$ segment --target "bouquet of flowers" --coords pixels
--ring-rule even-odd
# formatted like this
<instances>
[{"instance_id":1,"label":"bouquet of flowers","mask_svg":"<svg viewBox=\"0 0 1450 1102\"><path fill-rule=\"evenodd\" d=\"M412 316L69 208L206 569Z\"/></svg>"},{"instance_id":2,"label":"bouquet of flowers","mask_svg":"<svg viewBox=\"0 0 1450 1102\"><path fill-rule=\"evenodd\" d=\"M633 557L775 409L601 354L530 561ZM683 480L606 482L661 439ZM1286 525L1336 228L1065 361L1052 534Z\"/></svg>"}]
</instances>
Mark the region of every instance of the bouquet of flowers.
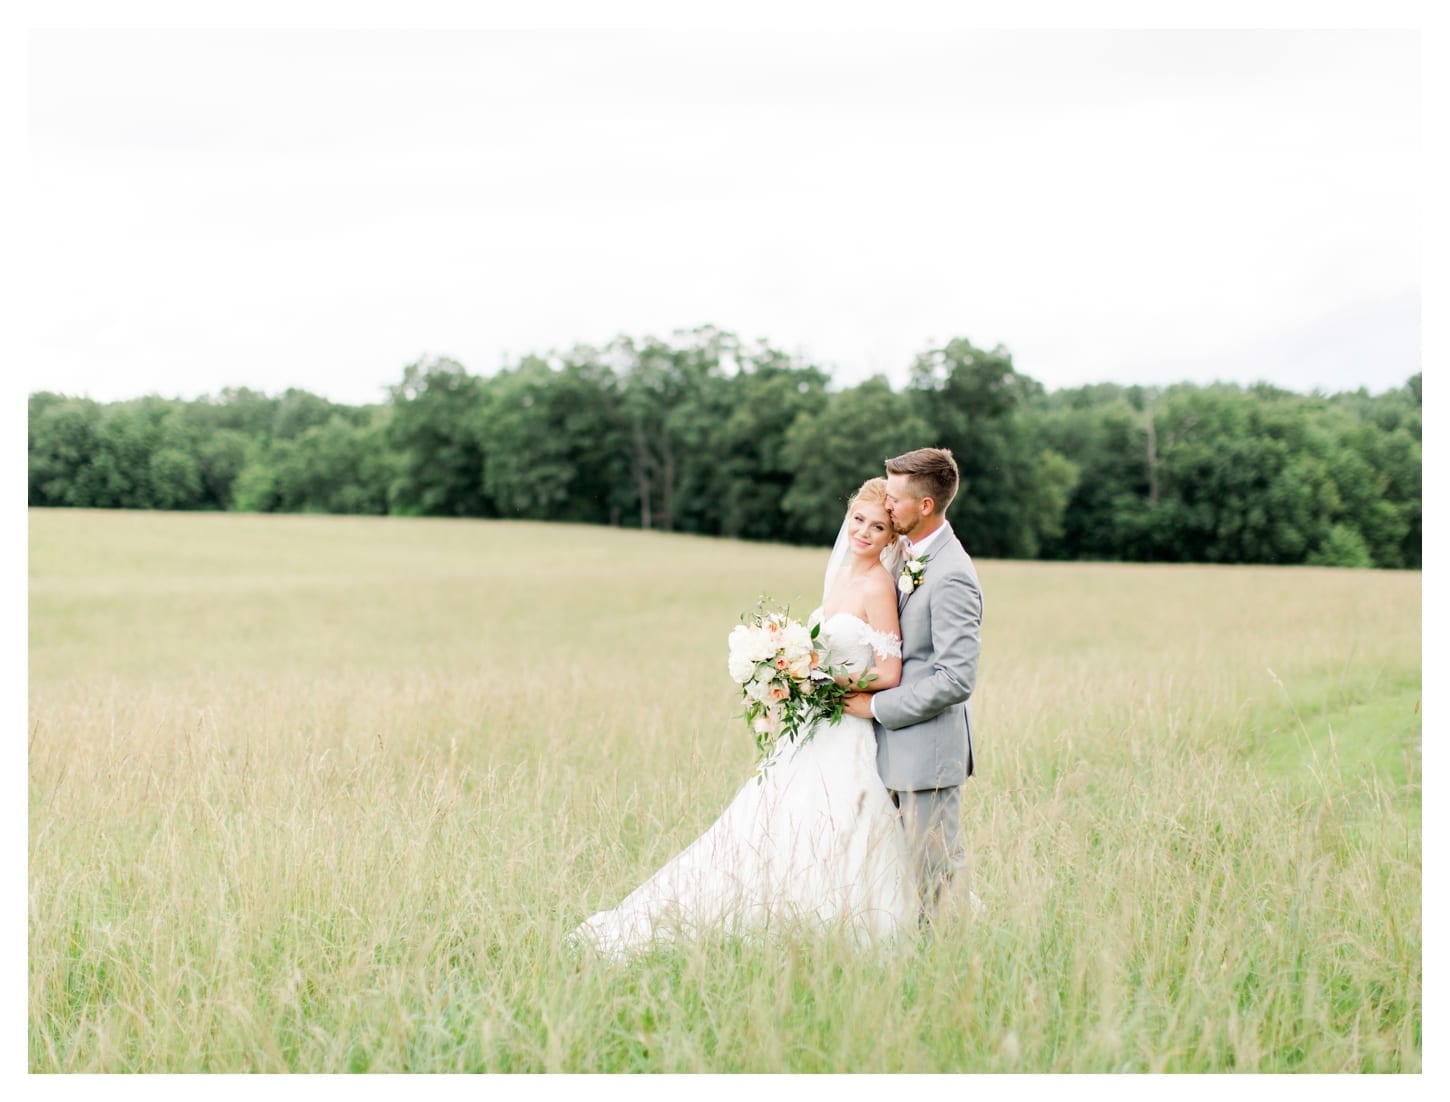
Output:
<instances>
[{"instance_id":1,"label":"bouquet of flowers","mask_svg":"<svg viewBox=\"0 0 1450 1102\"><path fill-rule=\"evenodd\" d=\"M742 614L742 621L729 635L729 670L731 678L742 687L745 720L751 727L757 747L757 764L763 764L774 753L782 738L795 743L804 729L808 740L821 720L834 725L842 718L845 695L857 688L866 688L869 678L842 685L836 677L845 672L827 665L825 649L819 638L820 624L806 626L789 616L788 610L771 610L763 598L754 611Z\"/></svg>"}]
</instances>

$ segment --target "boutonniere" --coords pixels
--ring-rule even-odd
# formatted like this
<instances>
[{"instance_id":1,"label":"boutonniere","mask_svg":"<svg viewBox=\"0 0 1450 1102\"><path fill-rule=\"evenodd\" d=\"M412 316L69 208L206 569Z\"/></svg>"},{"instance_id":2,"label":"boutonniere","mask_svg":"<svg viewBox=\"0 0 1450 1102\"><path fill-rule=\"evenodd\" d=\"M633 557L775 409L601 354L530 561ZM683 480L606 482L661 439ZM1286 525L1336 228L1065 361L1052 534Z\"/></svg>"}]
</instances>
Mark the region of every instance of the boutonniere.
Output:
<instances>
[{"instance_id":1,"label":"boutonniere","mask_svg":"<svg viewBox=\"0 0 1450 1102\"><path fill-rule=\"evenodd\" d=\"M930 557L926 555L919 555L908 559L903 565L898 580L898 589L902 594L909 595L922 584L926 566Z\"/></svg>"}]
</instances>

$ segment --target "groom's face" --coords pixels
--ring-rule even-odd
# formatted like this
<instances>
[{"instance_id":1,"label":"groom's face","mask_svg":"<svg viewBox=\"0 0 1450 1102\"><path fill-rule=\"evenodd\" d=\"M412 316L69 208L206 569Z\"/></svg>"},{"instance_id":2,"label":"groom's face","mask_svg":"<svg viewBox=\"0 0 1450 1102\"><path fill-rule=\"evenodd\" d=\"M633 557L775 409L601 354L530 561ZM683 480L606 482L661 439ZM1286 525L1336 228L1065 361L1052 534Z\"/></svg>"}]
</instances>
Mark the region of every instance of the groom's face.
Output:
<instances>
[{"instance_id":1,"label":"groom's face","mask_svg":"<svg viewBox=\"0 0 1450 1102\"><path fill-rule=\"evenodd\" d=\"M918 526L922 519L922 501L913 494L909 475L888 473L886 501L887 509L898 532L909 536Z\"/></svg>"}]
</instances>

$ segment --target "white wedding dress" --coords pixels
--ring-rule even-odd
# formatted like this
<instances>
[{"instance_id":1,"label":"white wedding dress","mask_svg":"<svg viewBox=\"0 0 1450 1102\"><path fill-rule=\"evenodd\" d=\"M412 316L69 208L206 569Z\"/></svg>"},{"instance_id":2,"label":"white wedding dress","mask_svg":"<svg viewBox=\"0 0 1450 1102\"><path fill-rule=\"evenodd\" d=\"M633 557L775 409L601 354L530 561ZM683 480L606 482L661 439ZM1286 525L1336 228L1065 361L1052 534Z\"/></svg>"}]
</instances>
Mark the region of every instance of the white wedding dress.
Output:
<instances>
[{"instance_id":1,"label":"white wedding dress","mask_svg":"<svg viewBox=\"0 0 1450 1102\"><path fill-rule=\"evenodd\" d=\"M871 721L846 715L835 725L821 724L809 740L781 744L760 777L752 777L707 831L611 910L594 914L571 933L570 942L590 944L608 956L622 957L649 944L716 930L743 936L774 927L806 927L841 931L860 943L880 943L916 929L918 903L903 834L894 807L877 771L875 735ZM830 662L861 671L871 666L871 652L900 657L900 639L874 631L854 614L838 613L821 625Z\"/></svg>"}]
</instances>

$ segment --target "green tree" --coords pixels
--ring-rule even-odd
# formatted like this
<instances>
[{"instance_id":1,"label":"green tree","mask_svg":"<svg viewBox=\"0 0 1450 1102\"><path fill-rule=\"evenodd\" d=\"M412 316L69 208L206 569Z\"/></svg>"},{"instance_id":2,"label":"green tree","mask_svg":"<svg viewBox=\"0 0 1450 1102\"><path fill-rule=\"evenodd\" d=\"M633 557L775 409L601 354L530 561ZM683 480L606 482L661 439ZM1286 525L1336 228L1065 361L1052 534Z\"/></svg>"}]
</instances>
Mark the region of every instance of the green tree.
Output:
<instances>
[{"instance_id":1,"label":"green tree","mask_svg":"<svg viewBox=\"0 0 1450 1102\"><path fill-rule=\"evenodd\" d=\"M232 508L234 485L245 463L250 439L242 432L231 428L219 428L200 437L196 445L196 458L201 480L201 494L200 503L202 508L225 510Z\"/></svg>"},{"instance_id":2,"label":"green tree","mask_svg":"<svg viewBox=\"0 0 1450 1102\"><path fill-rule=\"evenodd\" d=\"M620 409L627 436L629 467L642 527L674 530L683 517L686 530L710 530L701 515L710 508L712 476L706 468L718 455L712 438L729 411L729 385L721 365L722 352L733 351L736 344L734 337L708 326L674 334L674 344L649 337L637 345L630 337L618 337L605 351L620 377Z\"/></svg>"},{"instance_id":3,"label":"green tree","mask_svg":"<svg viewBox=\"0 0 1450 1102\"><path fill-rule=\"evenodd\" d=\"M372 421L361 425L335 411L326 423L307 428L294 441L273 443L280 452L274 467L275 508L279 511L382 515L388 512L388 493L393 474L391 459L385 447L388 410L374 408Z\"/></svg>"},{"instance_id":4,"label":"green tree","mask_svg":"<svg viewBox=\"0 0 1450 1102\"><path fill-rule=\"evenodd\" d=\"M97 505L93 466L99 447L102 407L92 400L68 398L54 393L42 392L30 396L28 426L28 501L31 506L60 506L87 507Z\"/></svg>"},{"instance_id":5,"label":"green tree","mask_svg":"<svg viewBox=\"0 0 1450 1102\"><path fill-rule=\"evenodd\" d=\"M1327 439L1322 453L1336 483L1341 508L1334 518L1359 532L1375 565L1388 568L1418 567L1421 563L1422 454L1418 418L1356 418L1339 409L1330 409L1321 417Z\"/></svg>"},{"instance_id":6,"label":"green tree","mask_svg":"<svg viewBox=\"0 0 1450 1102\"><path fill-rule=\"evenodd\" d=\"M148 479L151 507L166 510L188 510L196 508L204 490L200 467L192 451L180 446L166 444L151 453L148 466Z\"/></svg>"},{"instance_id":7,"label":"green tree","mask_svg":"<svg viewBox=\"0 0 1450 1102\"><path fill-rule=\"evenodd\" d=\"M163 447L173 446L177 452L189 453L194 445L176 413L182 403L153 396L105 405L100 422L96 454L93 460L95 505L110 508L164 508L195 497L191 465L172 455L157 468L153 468L152 459ZM183 479L185 485L173 486L158 483L157 478L174 474Z\"/></svg>"},{"instance_id":8,"label":"green tree","mask_svg":"<svg viewBox=\"0 0 1450 1102\"><path fill-rule=\"evenodd\" d=\"M203 434L226 430L235 431L252 440L270 440L278 418L278 409L282 400L251 389L243 388L225 388L214 396L204 396L189 404L186 410L187 420Z\"/></svg>"},{"instance_id":9,"label":"green tree","mask_svg":"<svg viewBox=\"0 0 1450 1102\"><path fill-rule=\"evenodd\" d=\"M1358 568L1368 568L1374 566L1374 561L1364 540L1357 530L1346 524L1334 524L1323 541L1309 556L1307 561L1311 565Z\"/></svg>"},{"instance_id":10,"label":"green tree","mask_svg":"<svg viewBox=\"0 0 1450 1102\"><path fill-rule=\"evenodd\" d=\"M625 430L620 413L617 382L610 368L588 347L578 347L553 368L546 360L532 356L489 380L478 429L484 452L485 489L503 517L617 524L630 502Z\"/></svg>"},{"instance_id":11,"label":"green tree","mask_svg":"<svg viewBox=\"0 0 1450 1102\"><path fill-rule=\"evenodd\" d=\"M277 485L278 477L274 462L274 451L259 439L249 442L244 461L232 486L232 509L239 512L270 512L278 510L281 500ZM291 446L285 443L278 446L279 450L284 451Z\"/></svg>"},{"instance_id":12,"label":"green tree","mask_svg":"<svg viewBox=\"0 0 1450 1102\"><path fill-rule=\"evenodd\" d=\"M440 516L486 516L494 513L484 491L483 451L478 428L478 414L484 400L482 382L451 359L441 359L407 365L402 382L390 389L391 411L386 441L397 454L394 478L389 496L392 511L398 514Z\"/></svg>"},{"instance_id":13,"label":"green tree","mask_svg":"<svg viewBox=\"0 0 1450 1102\"><path fill-rule=\"evenodd\" d=\"M325 398L297 388L288 388L276 402L269 434L272 439L290 440L298 438L310 429L321 427L336 417L345 417L351 412L348 407L332 402Z\"/></svg>"},{"instance_id":14,"label":"green tree","mask_svg":"<svg viewBox=\"0 0 1450 1102\"><path fill-rule=\"evenodd\" d=\"M801 412L787 431L782 456L783 463L795 475L781 502L788 529L779 537L804 543L829 544L836 536L850 497L866 479L883 475L885 459L931 441L931 429L914 411L910 397L893 392L885 378L876 376L850 389L832 394L817 412Z\"/></svg>"},{"instance_id":15,"label":"green tree","mask_svg":"<svg viewBox=\"0 0 1450 1102\"><path fill-rule=\"evenodd\" d=\"M784 353L761 343L735 349L736 370L726 382L726 412L714 427L714 456L705 498L713 508L715 523L713 530L728 537L782 541L795 538L795 519L787 514L784 503L799 474L788 453L789 432L799 418L821 413L828 403L829 376L818 367L794 362Z\"/></svg>"},{"instance_id":16,"label":"green tree","mask_svg":"<svg viewBox=\"0 0 1450 1102\"><path fill-rule=\"evenodd\" d=\"M930 426L930 439L953 452L962 481L949 515L956 530L975 555L1035 558L1043 544L1062 530L1063 512L1078 475L1073 463L1033 439L1024 408L1043 393L1039 383L1014 371L1010 354L1001 346L985 352L961 337L917 355L911 371L910 393L919 416Z\"/></svg>"},{"instance_id":17,"label":"green tree","mask_svg":"<svg viewBox=\"0 0 1450 1102\"><path fill-rule=\"evenodd\" d=\"M1060 528L1044 527L1043 556L1051 558L1119 559L1136 557L1154 494L1151 475L1152 453L1147 415L1121 393L1096 395L1102 404L1061 402L1035 409L1030 413L1031 435L1043 447L1069 460L1078 475L1063 506Z\"/></svg>"}]
</instances>

